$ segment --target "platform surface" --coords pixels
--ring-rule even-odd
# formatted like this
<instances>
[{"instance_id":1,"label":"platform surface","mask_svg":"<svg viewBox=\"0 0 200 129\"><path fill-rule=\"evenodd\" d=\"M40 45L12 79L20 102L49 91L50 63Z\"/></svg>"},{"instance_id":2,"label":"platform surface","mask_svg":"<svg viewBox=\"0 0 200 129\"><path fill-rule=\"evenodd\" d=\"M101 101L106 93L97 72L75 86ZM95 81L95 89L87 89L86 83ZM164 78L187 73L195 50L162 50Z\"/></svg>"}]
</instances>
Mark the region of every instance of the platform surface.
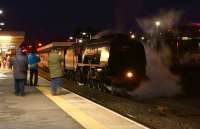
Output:
<instances>
[{"instance_id":1,"label":"platform surface","mask_svg":"<svg viewBox=\"0 0 200 129\"><path fill-rule=\"evenodd\" d=\"M39 87L26 87L26 95L23 97L14 95L14 91L12 73L8 70L4 70L0 69L0 100L2 103L0 106L0 129L62 129L80 129L84 128L89 129L148 129L148 128L138 123L120 115L91 101L69 91L65 89L61 89L61 94L57 96L52 96L50 93L50 82L40 77L39 80Z\"/></svg>"}]
</instances>

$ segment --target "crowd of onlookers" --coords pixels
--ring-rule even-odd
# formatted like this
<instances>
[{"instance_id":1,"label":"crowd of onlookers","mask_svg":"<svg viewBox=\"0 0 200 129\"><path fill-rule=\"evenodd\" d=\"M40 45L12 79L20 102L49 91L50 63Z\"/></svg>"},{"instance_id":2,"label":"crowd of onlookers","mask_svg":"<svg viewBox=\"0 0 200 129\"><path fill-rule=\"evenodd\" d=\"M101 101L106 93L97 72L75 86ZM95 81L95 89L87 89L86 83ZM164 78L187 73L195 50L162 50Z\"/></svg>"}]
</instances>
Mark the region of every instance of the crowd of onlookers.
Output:
<instances>
[{"instance_id":1,"label":"crowd of onlookers","mask_svg":"<svg viewBox=\"0 0 200 129\"><path fill-rule=\"evenodd\" d=\"M17 47L16 52L12 57L9 56L1 58L1 62L2 68L8 68L13 70L14 84L15 91L15 95L19 96L24 96L25 92L25 85L34 86L38 86L38 63L40 62L40 58L36 51L34 50L32 50L28 53L24 53L23 54L22 49L18 48ZM59 94L57 90L62 84L63 82L63 71L61 66L61 62L63 59L58 53L57 49L53 49L49 52L49 56L48 61L50 73L51 81L51 91L52 95L56 95ZM29 70L30 75L29 78L27 78L27 74ZM28 83L27 79L28 80L30 81Z\"/></svg>"},{"instance_id":2,"label":"crowd of onlookers","mask_svg":"<svg viewBox=\"0 0 200 129\"><path fill-rule=\"evenodd\" d=\"M40 61L40 57L37 55L35 50L32 50L28 53L24 53L21 48L17 48L15 54L13 54L12 58L10 55L2 56L0 58L0 68L9 69L13 69L14 80L15 94L18 95L22 95L22 97L25 93L24 86L26 85L33 86L37 86L38 80L38 64ZM30 78L27 78L27 74L29 70L30 76ZM28 81L29 79L29 83Z\"/></svg>"}]
</instances>

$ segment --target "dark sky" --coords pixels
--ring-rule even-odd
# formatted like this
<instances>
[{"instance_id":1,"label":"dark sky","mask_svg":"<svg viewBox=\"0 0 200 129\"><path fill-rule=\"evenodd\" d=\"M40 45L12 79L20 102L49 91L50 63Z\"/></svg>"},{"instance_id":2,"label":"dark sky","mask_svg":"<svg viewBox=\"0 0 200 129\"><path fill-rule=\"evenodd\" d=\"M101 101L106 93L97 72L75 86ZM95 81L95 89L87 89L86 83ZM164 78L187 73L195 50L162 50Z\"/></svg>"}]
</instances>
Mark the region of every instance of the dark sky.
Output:
<instances>
[{"instance_id":1,"label":"dark sky","mask_svg":"<svg viewBox=\"0 0 200 129\"><path fill-rule=\"evenodd\" d=\"M192 21L200 21L200 0L97 0L34 0L0 0L0 7L6 12L2 17L1 15L1 20L6 22L5 30L22 30L27 32L28 38L30 41L35 39L42 40L40 39L54 40L58 39L67 35L72 32L79 27L84 28L90 27L94 28L109 29L119 29L121 30L138 29L135 19L139 17L149 17L158 14L160 10L167 10L169 9L182 10L184 15L183 16L185 21L189 22Z\"/></svg>"}]
</instances>

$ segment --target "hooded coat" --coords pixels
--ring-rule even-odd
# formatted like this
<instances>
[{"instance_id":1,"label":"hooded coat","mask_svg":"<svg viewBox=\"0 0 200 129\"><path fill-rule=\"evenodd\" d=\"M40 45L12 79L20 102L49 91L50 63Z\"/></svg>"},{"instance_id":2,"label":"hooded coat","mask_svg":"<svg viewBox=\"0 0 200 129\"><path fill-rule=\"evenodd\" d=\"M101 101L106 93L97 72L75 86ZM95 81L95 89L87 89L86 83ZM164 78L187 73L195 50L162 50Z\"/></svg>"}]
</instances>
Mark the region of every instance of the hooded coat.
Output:
<instances>
[{"instance_id":1,"label":"hooded coat","mask_svg":"<svg viewBox=\"0 0 200 129\"><path fill-rule=\"evenodd\" d=\"M55 52L53 52L53 51L49 53L48 63L50 72L50 76L51 78L62 77L63 75L63 71L61 65L61 61L64 59L62 57Z\"/></svg>"},{"instance_id":2,"label":"hooded coat","mask_svg":"<svg viewBox=\"0 0 200 129\"><path fill-rule=\"evenodd\" d=\"M11 62L11 63L13 67L13 71L14 79L26 79L27 75L28 65L28 61L27 56L23 55L23 54L20 48L19 47L16 51L16 56L14 56Z\"/></svg>"}]
</instances>

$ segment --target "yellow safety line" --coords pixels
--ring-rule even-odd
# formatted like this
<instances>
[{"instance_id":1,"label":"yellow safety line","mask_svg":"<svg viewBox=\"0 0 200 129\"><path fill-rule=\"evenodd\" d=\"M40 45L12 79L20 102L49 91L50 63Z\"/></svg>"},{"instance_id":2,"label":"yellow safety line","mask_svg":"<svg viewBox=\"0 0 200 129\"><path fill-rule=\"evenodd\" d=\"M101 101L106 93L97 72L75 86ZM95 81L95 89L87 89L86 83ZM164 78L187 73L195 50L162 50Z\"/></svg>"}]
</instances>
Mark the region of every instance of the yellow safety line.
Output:
<instances>
[{"instance_id":1,"label":"yellow safety line","mask_svg":"<svg viewBox=\"0 0 200 129\"><path fill-rule=\"evenodd\" d=\"M52 96L50 92L47 87L40 87L42 86L36 88L38 89L46 96L60 107L62 110L73 118L80 124L85 128L88 129L109 129L103 125L88 115L84 113L74 106L65 100L60 96Z\"/></svg>"}]
</instances>

